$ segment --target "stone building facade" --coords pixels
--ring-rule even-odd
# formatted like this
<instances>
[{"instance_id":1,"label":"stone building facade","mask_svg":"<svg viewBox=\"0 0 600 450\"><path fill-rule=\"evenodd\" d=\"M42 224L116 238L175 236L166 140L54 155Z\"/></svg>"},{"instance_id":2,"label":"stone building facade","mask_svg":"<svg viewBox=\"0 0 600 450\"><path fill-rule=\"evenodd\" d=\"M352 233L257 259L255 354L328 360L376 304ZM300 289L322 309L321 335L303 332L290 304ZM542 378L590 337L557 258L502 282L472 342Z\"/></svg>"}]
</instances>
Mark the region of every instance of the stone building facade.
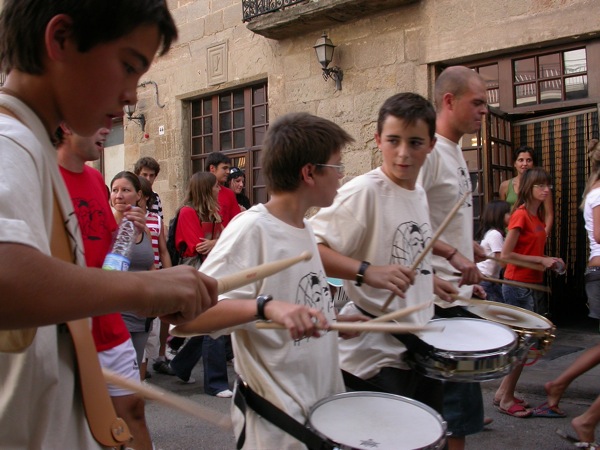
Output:
<instances>
[{"instance_id":1,"label":"stone building facade","mask_svg":"<svg viewBox=\"0 0 600 450\"><path fill-rule=\"evenodd\" d=\"M464 64L478 70L487 79L493 114L484 131L463 141L470 170L479 182L478 207L495 197L500 181L512 175L511 148L521 143L537 144L544 166L553 170L553 176L566 180L575 176L579 185L585 179L585 159L579 148L570 159L565 160L565 148L550 148L538 139L568 119L577 142L567 142L566 131L560 137L568 147L582 146L598 129L598 104L600 100L600 4L595 0L351 0L261 1L220 0L167 0L179 27L179 39L168 54L158 60L141 80L147 82L138 89L139 100L135 114L143 114L146 121L144 133L139 124L124 118L123 145L107 149L104 166L130 168L140 156L152 156L161 163L161 172L154 186L163 200L166 218L171 217L183 198L188 179L195 170L202 170L204 154L213 150L223 150L245 169L249 186L247 194L256 202L266 198L260 172L260 142L269 121L289 111L305 111L334 120L357 139L343 154L348 176L360 175L378 165L379 157L373 136L378 108L387 97L400 91L414 91L430 98L436 75L447 65ZM564 191L556 191L559 221L568 221L552 239L552 248L568 260L571 283L582 279L576 272L585 266L585 236L572 248L572 234L583 231L575 209L567 207L580 191L565 184ZM332 63L343 70L342 90L337 90L333 80L324 80L313 47L324 31L336 46ZM242 21L263 4L286 7ZM582 168L578 174L569 174L567 168L575 166Z\"/></svg>"}]
</instances>

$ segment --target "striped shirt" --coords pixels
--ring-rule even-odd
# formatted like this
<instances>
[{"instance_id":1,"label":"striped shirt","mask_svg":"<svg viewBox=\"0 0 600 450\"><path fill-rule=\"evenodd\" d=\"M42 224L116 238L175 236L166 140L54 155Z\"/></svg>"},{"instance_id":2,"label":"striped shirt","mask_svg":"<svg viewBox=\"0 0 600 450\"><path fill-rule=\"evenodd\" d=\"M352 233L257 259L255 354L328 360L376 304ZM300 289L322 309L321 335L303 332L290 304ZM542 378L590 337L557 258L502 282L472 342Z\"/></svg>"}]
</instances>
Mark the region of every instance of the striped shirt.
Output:
<instances>
[{"instance_id":1,"label":"striped shirt","mask_svg":"<svg viewBox=\"0 0 600 450\"><path fill-rule=\"evenodd\" d=\"M162 226L162 222L161 218L157 213L148 211L146 214L146 225L149 230L152 237L151 243L154 254L154 264L156 269L163 268L160 260L159 247L158 241Z\"/></svg>"}]
</instances>

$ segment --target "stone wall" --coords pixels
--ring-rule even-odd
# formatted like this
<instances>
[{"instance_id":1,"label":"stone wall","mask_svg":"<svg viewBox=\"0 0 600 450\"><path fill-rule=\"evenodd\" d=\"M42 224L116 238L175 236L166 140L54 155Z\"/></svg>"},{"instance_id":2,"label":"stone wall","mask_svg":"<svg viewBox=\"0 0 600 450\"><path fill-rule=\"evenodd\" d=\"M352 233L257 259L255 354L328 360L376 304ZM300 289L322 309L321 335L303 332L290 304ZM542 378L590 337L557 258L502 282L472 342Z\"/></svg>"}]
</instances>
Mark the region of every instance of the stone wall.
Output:
<instances>
[{"instance_id":1,"label":"stone wall","mask_svg":"<svg viewBox=\"0 0 600 450\"><path fill-rule=\"evenodd\" d=\"M155 185L165 205L165 217L171 217L182 199L189 176L189 130L187 100L214 93L259 80L268 80L270 119L291 111L305 111L329 118L341 125L356 138L356 143L347 149L344 158L350 176L361 174L378 165L379 161L373 137L378 108L387 97L399 91L413 91L429 97L433 71L431 65L438 62L457 63L510 52L596 36L600 28L597 21L600 4L595 0L425 0L330 27L326 31L336 46L333 64L344 70L343 89L337 92L333 80L324 81L312 47L322 33L313 31L280 40L267 39L250 31L242 21L241 0L169 0L169 5L178 25L180 38L168 54L157 61L141 81L153 80L159 87L159 101L165 108L158 108L152 84L139 89L138 112L143 112L147 120L145 137L138 125L125 120L126 165L128 169L141 156L152 156L161 163L161 172ZM207 72L207 48L225 42L227 50L226 81L209 87ZM164 126L164 135L158 135L158 126Z\"/></svg>"}]
</instances>

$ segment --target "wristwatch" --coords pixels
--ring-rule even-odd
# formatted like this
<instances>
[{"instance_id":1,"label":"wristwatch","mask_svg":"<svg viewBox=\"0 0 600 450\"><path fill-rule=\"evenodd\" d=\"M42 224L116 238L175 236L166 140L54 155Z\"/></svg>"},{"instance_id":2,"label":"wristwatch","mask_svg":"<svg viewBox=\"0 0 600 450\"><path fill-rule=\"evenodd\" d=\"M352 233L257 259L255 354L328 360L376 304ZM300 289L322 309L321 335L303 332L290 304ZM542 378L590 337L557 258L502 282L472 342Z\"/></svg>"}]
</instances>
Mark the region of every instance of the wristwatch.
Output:
<instances>
[{"instance_id":1,"label":"wristwatch","mask_svg":"<svg viewBox=\"0 0 600 450\"><path fill-rule=\"evenodd\" d=\"M356 275L356 279L355 286L356 286L360 287L362 284L364 280L364 276L367 269L370 265L371 264L367 261L362 261L360 265L359 269Z\"/></svg>"},{"instance_id":2,"label":"wristwatch","mask_svg":"<svg viewBox=\"0 0 600 450\"><path fill-rule=\"evenodd\" d=\"M262 294L258 296L256 300L257 304L257 310L256 317L260 320L268 320L265 315L264 311L266 304L272 300L274 298L270 295L266 295Z\"/></svg>"}]
</instances>

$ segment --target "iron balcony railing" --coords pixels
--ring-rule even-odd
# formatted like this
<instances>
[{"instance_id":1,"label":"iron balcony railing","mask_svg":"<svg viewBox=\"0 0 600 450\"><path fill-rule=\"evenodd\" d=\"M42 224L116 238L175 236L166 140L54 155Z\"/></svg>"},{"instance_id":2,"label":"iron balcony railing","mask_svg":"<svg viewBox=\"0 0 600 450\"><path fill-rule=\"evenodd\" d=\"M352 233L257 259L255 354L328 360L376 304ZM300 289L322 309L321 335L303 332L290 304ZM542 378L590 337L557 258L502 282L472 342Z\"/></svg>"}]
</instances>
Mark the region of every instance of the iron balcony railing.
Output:
<instances>
[{"instance_id":1,"label":"iron balcony railing","mask_svg":"<svg viewBox=\"0 0 600 450\"><path fill-rule=\"evenodd\" d=\"M305 2L308 0L242 0L243 14L243 21L245 22L249 21L253 18L266 14L271 13L292 5Z\"/></svg>"}]
</instances>

